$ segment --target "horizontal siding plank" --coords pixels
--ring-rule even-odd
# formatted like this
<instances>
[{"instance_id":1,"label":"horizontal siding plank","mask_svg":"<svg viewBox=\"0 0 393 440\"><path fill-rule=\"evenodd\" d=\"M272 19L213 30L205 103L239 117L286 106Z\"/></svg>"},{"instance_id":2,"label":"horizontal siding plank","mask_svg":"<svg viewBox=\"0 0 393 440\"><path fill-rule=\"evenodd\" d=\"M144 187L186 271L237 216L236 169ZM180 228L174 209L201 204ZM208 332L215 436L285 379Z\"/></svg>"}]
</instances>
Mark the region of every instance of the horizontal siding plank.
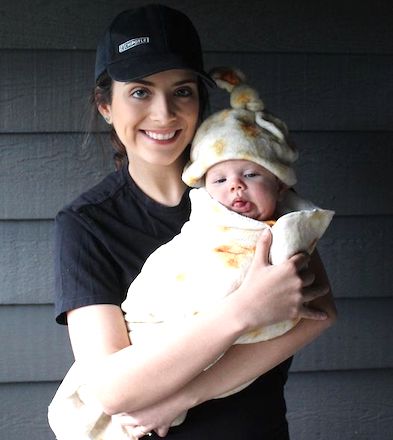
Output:
<instances>
[{"instance_id":1,"label":"horizontal siding plank","mask_svg":"<svg viewBox=\"0 0 393 440\"><path fill-rule=\"evenodd\" d=\"M382 130L391 130L392 107L390 97L393 93L393 68L392 57L388 55L375 55L276 54L234 52L228 53L219 52L206 54L207 66L228 65L237 66L246 72L250 82L258 89L269 108L287 122L291 130L355 131ZM88 118L86 101L92 86L94 59L94 52L68 51L4 51L0 52L0 68L2 72L0 81L0 132L72 132L85 130ZM215 92L213 96L213 108L228 106L228 94Z\"/></svg>"},{"instance_id":2,"label":"horizontal siding plank","mask_svg":"<svg viewBox=\"0 0 393 440\"><path fill-rule=\"evenodd\" d=\"M7 189L0 192L0 219L38 219L53 218L58 210L82 192L100 180L113 169L112 154L109 143L104 147L101 142L92 142L88 145L83 145L83 136L78 134L17 135L0 135L0 187ZM393 215L393 186L391 177L393 170L393 132L381 133L358 133L294 132L293 136L299 148L300 157L296 166L299 182L296 189L305 197L309 198L319 205L335 210L337 215ZM102 136L102 140L105 144L106 137ZM16 189L18 197L14 197Z\"/></svg>"},{"instance_id":3,"label":"horizontal siding plank","mask_svg":"<svg viewBox=\"0 0 393 440\"><path fill-rule=\"evenodd\" d=\"M318 247L331 281L333 291L336 298L362 298L393 297L393 256L392 251L393 217L369 217L356 219L349 217L336 217ZM45 304L52 303L54 286L53 265L53 221L4 221L0 222L0 297L0 304Z\"/></svg>"},{"instance_id":4,"label":"horizontal siding plank","mask_svg":"<svg viewBox=\"0 0 393 440\"><path fill-rule=\"evenodd\" d=\"M392 370L361 371L320 373L291 373L286 388L286 396L291 437L294 440L310 439L315 440L367 440L372 439L391 440L393 380ZM0 412L1 416L0 437L9 440L19 440L25 438L32 440L55 440L47 422L47 406L54 394L58 385L55 381L47 383L34 383L0 384Z\"/></svg>"},{"instance_id":5,"label":"horizontal siding plank","mask_svg":"<svg viewBox=\"0 0 393 440\"><path fill-rule=\"evenodd\" d=\"M345 300L340 298L337 302L340 317L336 325L296 356L292 370L297 371L343 370L373 368L393 368L393 353L391 349L393 342L393 330L391 316L393 299ZM61 380L72 361L72 357L66 328L55 324L53 318L53 307L48 305L41 306L0 306L0 345L8 358L0 358L0 382L12 382L54 380Z\"/></svg>"},{"instance_id":6,"label":"horizontal siding plank","mask_svg":"<svg viewBox=\"0 0 393 440\"><path fill-rule=\"evenodd\" d=\"M312 0L299 2L289 0L276 2L261 2L257 0L249 0L241 2L237 0L200 0L196 2L192 0L163 0L160 2L184 11L191 18L198 30L205 50L223 51L312 52L328 52L389 53L393 52L390 3L386 1L376 1L334 0L329 2ZM58 0L29 10L30 0L21 0L16 3L9 0L2 0L0 20L0 40L2 48L15 48L94 49L98 37L104 28L117 13L129 7L145 4L146 1L114 0L110 2L90 0ZM30 11L20 21L20 11Z\"/></svg>"},{"instance_id":7,"label":"horizontal siding plank","mask_svg":"<svg viewBox=\"0 0 393 440\"><path fill-rule=\"evenodd\" d=\"M58 383L29 383L7 384L0 384L0 421L0 438L6 440L19 440L23 439L36 440L55 440L55 436L50 429L47 420L47 408L56 390Z\"/></svg>"},{"instance_id":8,"label":"horizontal siding plank","mask_svg":"<svg viewBox=\"0 0 393 440\"><path fill-rule=\"evenodd\" d=\"M94 58L91 53L78 52L20 51L1 51L0 56L0 68L2 72L0 83L0 132L57 132L82 131L86 128L88 119L87 112L87 102L94 70Z\"/></svg>"},{"instance_id":9,"label":"horizontal siding plank","mask_svg":"<svg viewBox=\"0 0 393 440\"><path fill-rule=\"evenodd\" d=\"M99 182L103 177L114 169L111 157L111 146L104 148L98 142L84 147L82 135L49 134L33 136L28 135L0 136L0 186L10 190L0 192L0 219L32 219L53 218L58 210L88 188ZM18 197L14 197L16 187Z\"/></svg>"},{"instance_id":10,"label":"horizontal siding plank","mask_svg":"<svg viewBox=\"0 0 393 440\"><path fill-rule=\"evenodd\" d=\"M53 221L34 221L32 222L0 222L0 297L0 304L45 304L53 302L54 279L53 232Z\"/></svg>"},{"instance_id":11,"label":"horizontal siding plank","mask_svg":"<svg viewBox=\"0 0 393 440\"><path fill-rule=\"evenodd\" d=\"M0 344L3 352L8 355L0 357L0 382L30 382L60 380L71 365L73 360L69 341L67 328L54 323L53 306L0 306Z\"/></svg>"},{"instance_id":12,"label":"horizontal siding plank","mask_svg":"<svg viewBox=\"0 0 393 440\"><path fill-rule=\"evenodd\" d=\"M350 370L373 368L393 368L393 352L391 348L393 344L393 323L392 319L393 303L393 298L389 299L337 299L336 304L338 312L338 319L335 325L319 338L296 355L292 367L293 371Z\"/></svg>"},{"instance_id":13,"label":"horizontal siding plank","mask_svg":"<svg viewBox=\"0 0 393 440\"><path fill-rule=\"evenodd\" d=\"M392 398L393 392L393 370L384 371L360 371L300 374L291 374L286 388L286 393L291 439L296 440L310 439L315 440L378 440L392 440L393 408Z\"/></svg>"},{"instance_id":14,"label":"horizontal siding plank","mask_svg":"<svg viewBox=\"0 0 393 440\"><path fill-rule=\"evenodd\" d=\"M244 53L223 53L207 54L206 61L208 66L226 65L238 67L246 73L250 84L258 90L268 109L286 122L291 130L351 131L390 130L393 111L391 101L386 94L393 93L393 69L392 56L342 55L310 54L253 54ZM219 95L213 103L221 108L227 105L227 94L219 90Z\"/></svg>"},{"instance_id":15,"label":"horizontal siding plank","mask_svg":"<svg viewBox=\"0 0 393 440\"><path fill-rule=\"evenodd\" d=\"M335 217L318 246L331 282L333 292L335 296L345 298L388 297L393 297L393 282L392 278L393 256L391 251L393 244L393 217L366 217L362 218L346 217Z\"/></svg>"},{"instance_id":16,"label":"horizontal siding plank","mask_svg":"<svg viewBox=\"0 0 393 440\"><path fill-rule=\"evenodd\" d=\"M296 168L298 172L298 183L296 187L299 193L303 194L323 207L329 207L334 210L340 215L379 215L393 214L393 183L390 177L393 172L393 132L383 132L351 133L335 132L329 133L315 132L313 133L294 133L293 137L299 151L299 158Z\"/></svg>"}]
</instances>

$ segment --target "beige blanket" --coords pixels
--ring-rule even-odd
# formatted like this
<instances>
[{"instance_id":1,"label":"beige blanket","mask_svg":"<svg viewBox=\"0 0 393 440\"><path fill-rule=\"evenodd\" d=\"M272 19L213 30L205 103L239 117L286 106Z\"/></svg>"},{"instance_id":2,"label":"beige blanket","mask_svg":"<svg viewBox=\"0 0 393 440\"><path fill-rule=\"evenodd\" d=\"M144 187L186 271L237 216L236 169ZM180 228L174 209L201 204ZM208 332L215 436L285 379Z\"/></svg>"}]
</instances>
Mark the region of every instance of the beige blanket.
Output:
<instances>
[{"instance_id":1,"label":"beige blanket","mask_svg":"<svg viewBox=\"0 0 393 440\"><path fill-rule=\"evenodd\" d=\"M319 209L312 204L299 198L290 190L282 208L283 212L290 211L281 216L273 226L240 215L229 210L211 198L204 188L191 190L192 212L189 220L183 227L181 233L165 245L157 249L146 261L141 272L130 286L127 297L122 307L133 344L147 344L150 340L163 335L181 325L182 320L189 319L207 309L237 288L242 281L254 255L256 242L263 229L270 228L273 238L270 254L271 264L278 264L300 251L311 253L333 218L333 211ZM74 364L60 387L49 408L49 422L59 440L121 440L130 438L115 420L106 415L84 385L82 366ZM296 325L297 321L286 321L255 330L242 336L235 343L251 343L271 339L284 333ZM244 388L248 383L224 395L229 395ZM180 424L184 419L184 414L173 424Z\"/></svg>"},{"instance_id":2,"label":"beige blanket","mask_svg":"<svg viewBox=\"0 0 393 440\"><path fill-rule=\"evenodd\" d=\"M271 264L278 264L301 250L310 254L332 220L333 212L320 209L298 197L291 191L286 202L292 204L292 208L300 205L303 209L282 215L272 227L265 223L241 215L231 211L210 197L204 188L191 190L192 212L189 220L183 227L180 234L154 252L146 261L141 272L131 285L125 301L122 306L133 343L143 343L171 328L176 328L181 320L189 318L199 313L235 290L241 283L253 258L256 242L262 230L268 228L272 230L273 239L270 254ZM251 343L271 339L284 333L295 325L291 320L265 327L241 337L236 343Z\"/></svg>"}]
</instances>

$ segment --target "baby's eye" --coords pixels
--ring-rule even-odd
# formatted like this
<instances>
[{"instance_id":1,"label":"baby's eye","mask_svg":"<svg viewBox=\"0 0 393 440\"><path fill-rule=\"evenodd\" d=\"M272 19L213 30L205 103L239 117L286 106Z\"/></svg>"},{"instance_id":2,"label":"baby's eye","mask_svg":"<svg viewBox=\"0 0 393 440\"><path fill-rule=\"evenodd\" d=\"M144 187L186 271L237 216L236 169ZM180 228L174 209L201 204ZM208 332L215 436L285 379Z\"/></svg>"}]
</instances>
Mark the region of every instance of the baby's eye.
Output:
<instances>
[{"instance_id":1,"label":"baby's eye","mask_svg":"<svg viewBox=\"0 0 393 440\"><path fill-rule=\"evenodd\" d=\"M183 87L175 90L175 96L182 97L189 97L193 95L193 90L189 87Z\"/></svg>"},{"instance_id":2,"label":"baby's eye","mask_svg":"<svg viewBox=\"0 0 393 440\"><path fill-rule=\"evenodd\" d=\"M244 176L247 178L252 178L257 176L259 175L255 172L247 172L249 173L245 173Z\"/></svg>"},{"instance_id":3,"label":"baby's eye","mask_svg":"<svg viewBox=\"0 0 393 440\"><path fill-rule=\"evenodd\" d=\"M224 183L226 180L226 178L220 178L218 179L217 179L213 182L216 183Z\"/></svg>"},{"instance_id":4,"label":"baby's eye","mask_svg":"<svg viewBox=\"0 0 393 440\"><path fill-rule=\"evenodd\" d=\"M131 96L137 99L143 99L147 98L150 94L148 90L144 89L136 89L131 92Z\"/></svg>"}]
</instances>

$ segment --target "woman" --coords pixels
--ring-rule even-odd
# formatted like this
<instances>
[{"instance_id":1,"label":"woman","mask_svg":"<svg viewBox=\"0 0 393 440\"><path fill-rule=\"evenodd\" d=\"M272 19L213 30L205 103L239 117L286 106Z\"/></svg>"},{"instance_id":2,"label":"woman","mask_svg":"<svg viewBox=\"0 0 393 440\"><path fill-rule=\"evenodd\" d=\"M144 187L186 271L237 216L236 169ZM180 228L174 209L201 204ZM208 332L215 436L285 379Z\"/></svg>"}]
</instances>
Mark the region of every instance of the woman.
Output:
<instances>
[{"instance_id":1,"label":"woman","mask_svg":"<svg viewBox=\"0 0 393 440\"><path fill-rule=\"evenodd\" d=\"M187 419L181 426L170 429L168 435L180 439L241 439L245 438L288 439L283 391L291 356L300 348L314 339L334 321L335 313L326 276L318 258L299 254L279 266L269 266L267 258L270 242L269 235L261 237L253 264L240 288L208 312L198 315L179 332L146 347L131 346L120 307L130 284L151 252L177 234L189 215L188 191L180 177L187 158L188 148L204 109L206 85L212 81L203 70L202 55L198 35L188 18L177 11L158 4L120 13L111 24L97 49L95 101L98 111L111 126L111 138L117 152L118 170L61 211L56 218L56 310L58 323L67 323L75 359L89 366L89 386L106 412L126 426L129 433L138 438L154 431L153 435L165 436L172 421L182 412L189 410ZM257 327L292 318L306 318L292 331L277 339L250 346L231 346L240 335ZM243 392L224 399L213 398L257 376L262 376ZM224 352L219 362L204 370Z\"/></svg>"}]
</instances>

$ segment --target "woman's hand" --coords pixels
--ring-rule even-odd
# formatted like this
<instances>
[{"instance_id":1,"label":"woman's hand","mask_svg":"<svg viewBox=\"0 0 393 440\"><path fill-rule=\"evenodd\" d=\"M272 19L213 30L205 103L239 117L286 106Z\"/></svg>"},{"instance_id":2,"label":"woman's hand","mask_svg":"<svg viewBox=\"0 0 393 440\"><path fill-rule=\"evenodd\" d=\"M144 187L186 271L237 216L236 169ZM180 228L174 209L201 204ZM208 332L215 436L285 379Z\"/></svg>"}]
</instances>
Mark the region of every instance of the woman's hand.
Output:
<instances>
[{"instance_id":1,"label":"woman's hand","mask_svg":"<svg viewBox=\"0 0 393 440\"><path fill-rule=\"evenodd\" d=\"M234 294L239 308L240 317L245 320L246 327L250 330L257 327L271 324L288 319L304 318L316 320L325 320L327 314L307 306L309 302L328 293L330 287L327 283L322 285L314 283L315 275L308 267L310 260L310 256L306 254L297 254L279 265L273 266L269 263L268 258L271 241L271 233L267 230L258 241L254 259L242 284Z\"/></svg>"},{"instance_id":2,"label":"woman's hand","mask_svg":"<svg viewBox=\"0 0 393 440\"><path fill-rule=\"evenodd\" d=\"M188 408L184 399L185 393L179 392L159 402L141 410L135 411L131 414L124 413L112 416L116 423L120 423L129 434L132 439L132 436L138 438L142 437L148 433L154 431L161 437L165 437L170 427L182 423L185 417Z\"/></svg>"}]
</instances>

